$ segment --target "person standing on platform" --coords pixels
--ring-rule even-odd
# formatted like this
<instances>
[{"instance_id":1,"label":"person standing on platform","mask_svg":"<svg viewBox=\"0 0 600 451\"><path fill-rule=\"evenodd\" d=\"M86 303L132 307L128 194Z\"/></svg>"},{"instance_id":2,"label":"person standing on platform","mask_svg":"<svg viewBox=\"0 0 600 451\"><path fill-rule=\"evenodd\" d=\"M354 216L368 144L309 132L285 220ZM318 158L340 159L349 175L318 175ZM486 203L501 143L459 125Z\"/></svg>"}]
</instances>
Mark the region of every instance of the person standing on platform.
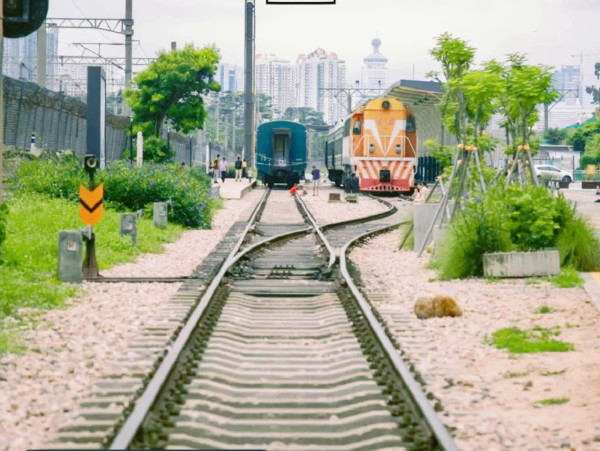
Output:
<instances>
[{"instance_id":1,"label":"person standing on platform","mask_svg":"<svg viewBox=\"0 0 600 451\"><path fill-rule=\"evenodd\" d=\"M313 164L311 173L312 177L313 192L313 196L318 196L318 192L320 175L320 170L316 168Z\"/></svg>"},{"instance_id":2,"label":"person standing on platform","mask_svg":"<svg viewBox=\"0 0 600 451\"><path fill-rule=\"evenodd\" d=\"M243 159L242 164L242 178L247 178L247 163L246 159Z\"/></svg>"},{"instance_id":3,"label":"person standing on platform","mask_svg":"<svg viewBox=\"0 0 600 451\"><path fill-rule=\"evenodd\" d=\"M220 154L217 154L216 158L213 161L211 165L212 171L213 171L213 175L214 183L218 183L218 179L220 178L219 167L219 162Z\"/></svg>"},{"instance_id":4,"label":"person standing on platform","mask_svg":"<svg viewBox=\"0 0 600 451\"><path fill-rule=\"evenodd\" d=\"M241 183L242 173L242 162L239 156L238 156L235 162L235 180L236 182L240 181Z\"/></svg>"},{"instance_id":5,"label":"person standing on platform","mask_svg":"<svg viewBox=\"0 0 600 451\"><path fill-rule=\"evenodd\" d=\"M224 181L226 177L228 169L228 164L226 160L226 158L223 158L219 164L219 170L222 182L224 183Z\"/></svg>"}]
</instances>

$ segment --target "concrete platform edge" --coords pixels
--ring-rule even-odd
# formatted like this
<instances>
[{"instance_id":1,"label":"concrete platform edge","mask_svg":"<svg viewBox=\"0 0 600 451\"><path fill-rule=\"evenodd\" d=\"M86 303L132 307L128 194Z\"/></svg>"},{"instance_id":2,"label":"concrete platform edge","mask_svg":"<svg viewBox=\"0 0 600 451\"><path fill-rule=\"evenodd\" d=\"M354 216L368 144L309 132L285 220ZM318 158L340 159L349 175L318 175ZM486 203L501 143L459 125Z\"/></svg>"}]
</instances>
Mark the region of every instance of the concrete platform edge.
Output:
<instances>
[{"instance_id":1,"label":"concrete platform edge","mask_svg":"<svg viewBox=\"0 0 600 451\"><path fill-rule=\"evenodd\" d=\"M584 289L590 298L592 302L598 311L600 311L600 288L590 273L581 272L580 275L584 282Z\"/></svg>"}]
</instances>

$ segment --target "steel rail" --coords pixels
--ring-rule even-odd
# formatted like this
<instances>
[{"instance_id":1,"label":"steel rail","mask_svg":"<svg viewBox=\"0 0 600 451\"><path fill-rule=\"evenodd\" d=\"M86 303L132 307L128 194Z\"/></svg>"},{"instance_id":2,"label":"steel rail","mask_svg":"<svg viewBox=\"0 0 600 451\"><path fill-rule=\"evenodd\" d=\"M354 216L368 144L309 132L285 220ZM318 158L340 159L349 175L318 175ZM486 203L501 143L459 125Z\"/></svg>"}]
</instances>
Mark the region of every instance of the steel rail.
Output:
<instances>
[{"instance_id":1,"label":"steel rail","mask_svg":"<svg viewBox=\"0 0 600 451\"><path fill-rule=\"evenodd\" d=\"M301 205L313 227L316 232L329 253L329 259L328 263L327 272L329 272L336 261L336 256L335 249L331 245L324 235L321 229L318 225L314 217L304 202L301 198L297 197L296 200Z\"/></svg>"},{"instance_id":2,"label":"steel rail","mask_svg":"<svg viewBox=\"0 0 600 451\"><path fill-rule=\"evenodd\" d=\"M341 249L340 254L340 271L363 313L388 356L395 370L400 376L414 401L418 406L430 427L439 445L446 451L459 451L448 431L439 418L411 373L400 358L395 348L382 327L374 315L368 303L354 283L348 271L346 261L346 252L349 246L366 237L398 227L406 222L402 222L397 224L385 226L360 235L347 242Z\"/></svg>"},{"instance_id":3,"label":"steel rail","mask_svg":"<svg viewBox=\"0 0 600 451\"><path fill-rule=\"evenodd\" d=\"M150 409L154 403L178 358L193 332L222 280L232 263L233 258L241 246L248 232L253 225L259 211L263 208L271 190L267 190L253 211L247 225L244 229L234 247L207 289L175 340L146 387L143 393L136 401L134 407L107 449L114 450L124 450L130 445Z\"/></svg>"}]
</instances>

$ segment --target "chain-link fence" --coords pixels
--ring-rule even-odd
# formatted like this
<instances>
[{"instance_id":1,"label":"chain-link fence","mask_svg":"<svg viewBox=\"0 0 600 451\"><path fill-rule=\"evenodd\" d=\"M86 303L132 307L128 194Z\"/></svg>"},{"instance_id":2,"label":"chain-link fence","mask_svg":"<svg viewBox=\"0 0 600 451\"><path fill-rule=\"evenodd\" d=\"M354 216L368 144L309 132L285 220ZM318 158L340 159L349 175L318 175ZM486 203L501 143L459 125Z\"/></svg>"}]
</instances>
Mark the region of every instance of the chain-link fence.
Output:
<instances>
[{"instance_id":1,"label":"chain-link fence","mask_svg":"<svg viewBox=\"0 0 600 451\"><path fill-rule=\"evenodd\" d=\"M5 76L4 81L5 107L4 126L4 144L26 149L30 147L31 135L35 133L37 145L49 151L70 150L80 157L87 153L87 107L85 103L65 95L42 88L33 83L20 81ZM127 144L127 130L129 126L129 118L107 114L106 123L106 161L120 159Z\"/></svg>"}]
</instances>

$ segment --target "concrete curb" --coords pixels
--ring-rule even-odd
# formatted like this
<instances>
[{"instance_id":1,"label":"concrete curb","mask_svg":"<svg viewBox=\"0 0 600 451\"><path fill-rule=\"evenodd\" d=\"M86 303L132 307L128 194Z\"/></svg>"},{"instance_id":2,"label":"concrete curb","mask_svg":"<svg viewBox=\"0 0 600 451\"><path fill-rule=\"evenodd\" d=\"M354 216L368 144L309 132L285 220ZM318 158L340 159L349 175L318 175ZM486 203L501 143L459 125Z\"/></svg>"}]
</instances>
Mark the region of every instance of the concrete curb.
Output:
<instances>
[{"instance_id":1,"label":"concrete curb","mask_svg":"<svg viewBox=\"0 0 600 451\"><path fill-rule=\"evenodd\" d=\"M580 276L584 281L584 289L590 298L592 302L598 311L600 311L600 273L587 273L581 272Z\"/></svg>"}]
</instances>

